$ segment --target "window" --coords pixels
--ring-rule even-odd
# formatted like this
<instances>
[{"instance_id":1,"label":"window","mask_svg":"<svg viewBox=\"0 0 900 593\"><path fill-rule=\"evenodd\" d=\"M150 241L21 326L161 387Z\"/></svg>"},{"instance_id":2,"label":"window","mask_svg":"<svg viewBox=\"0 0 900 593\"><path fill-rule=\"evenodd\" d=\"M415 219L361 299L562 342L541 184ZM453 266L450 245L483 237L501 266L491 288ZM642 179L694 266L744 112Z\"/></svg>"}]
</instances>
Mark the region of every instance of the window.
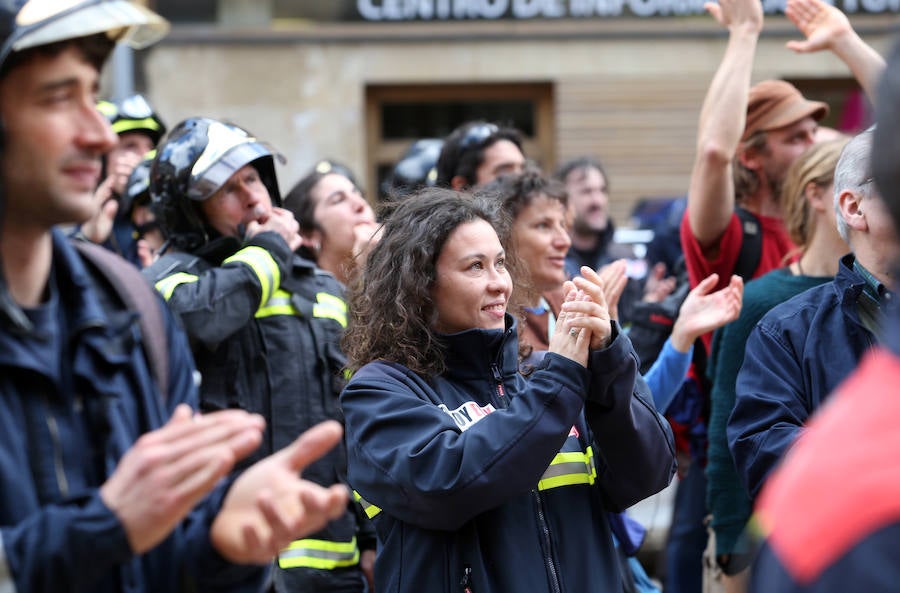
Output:
<instances>
[{"instance_id":1,"label":"window","mask_svg":"<svg viewBox=\"0 0 900 593\"><path fill-rule=\"evenodd\" d=\"M547 170L553 169L554 161L554 136L552 85L548 83L523 83L517 84L374 85L367 88L367 139L368 195L381 197L381 184L411 143L422 138L443 138L464 122L479 119L517 128L523 133L526 157L536 161Z\"/></svg>"}]
</instances>

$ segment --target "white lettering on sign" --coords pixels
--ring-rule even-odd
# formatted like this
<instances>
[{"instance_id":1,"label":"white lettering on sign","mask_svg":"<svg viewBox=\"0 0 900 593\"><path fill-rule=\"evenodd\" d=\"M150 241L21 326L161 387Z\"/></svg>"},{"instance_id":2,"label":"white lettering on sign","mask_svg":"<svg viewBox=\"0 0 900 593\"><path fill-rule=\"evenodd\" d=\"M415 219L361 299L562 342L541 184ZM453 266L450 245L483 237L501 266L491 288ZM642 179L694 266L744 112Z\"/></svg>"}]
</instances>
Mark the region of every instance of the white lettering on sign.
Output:
<instances>
[{"instance_id":1,"label":"white lettering on sign","mask_svg":"<svg viewBox=\"0 0 900 593\"><path fill-rule=\"evenodd\" d=\"M360 18L369 21L462 20L480 19L491 20L510 18L522 20L531 19L581 18L631 16L646 17L691 15L704 13L703 5L705 0L357 0L357 10ZM900 0L840 0L834 3L846 13L900 13ZM783 13L787 0L761 0L765 14Z\"/></svg>"}]
</instances>

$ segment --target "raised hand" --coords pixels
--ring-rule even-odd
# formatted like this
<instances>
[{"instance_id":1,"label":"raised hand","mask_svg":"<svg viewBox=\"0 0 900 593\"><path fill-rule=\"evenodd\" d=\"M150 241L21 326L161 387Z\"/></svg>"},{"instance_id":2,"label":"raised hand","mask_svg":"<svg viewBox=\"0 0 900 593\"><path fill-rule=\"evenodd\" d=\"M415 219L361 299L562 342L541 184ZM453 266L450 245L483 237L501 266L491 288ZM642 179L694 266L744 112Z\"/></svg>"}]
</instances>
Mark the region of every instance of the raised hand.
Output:
<instances>
[{"instance_id":1,"label":"raised hand","mask_svg":"<svg viewBox=\"0 0 900 593\"><path fill-rule=\"evenodd\" d=\"M786 15L807 39L803 41L790 41L785 45L790 49L799 53L808 53L832 48L837 39L853 33L851 25L846 15L837 8L827 4L821 0L788 0L785 11Z\"/></svg>"},{"instance_id":2,"label":"raised hand","mask_svg":"<svg viewBox=\"0 0 900 593\"><path fill-rule=\"evenodd\" d=\"M318 530L345 510L348 502L348 489L340 484L325 488L300 478L301 471L332 448L341 439L342 429L336 421L327 421L313 427L305 432L289 446L258 462L242 473L229 490L222 507L211 527L210 535L212 544L222 556L234 563L266 564L280 551L295 540Z\"/></svg>"},{"instance_id":3,"label":"raised hand","mask_svg":"<svg viewBox=\"0 0 900 593\"><path fill-rule=\"evenodd\" d=\"M713 293L708 292L718 283L718 274L711 274L690 291L681 307L670 338L674 348L681 352L687 352L697 338L737 319L742 308L743 282L739 276L732 276L729 285Z\"/></svg>"},{"instance_id":4,"label":"raised hand","mask_svg":"<svg viewBox=\"0 0 900 593\"><path fill-rule=\"evenodd\" d=\"M227 410L204 415L195 415L189 406L180 404L166 425L140 437L120 461L112 475L100 488L100 497L122 522L132 551L136 554L147 552L167 537L197 504L205 496L230 472L236 462L256 449L261 442L264 423L261 417L238 410Z\"/></svg>"},{"instance_id":5,"label":"raised hand","mask_svg":"<svg viewBox=\"0 0 900 593\"><path fill-rule=\"evenodd\" d=\"M618 321L618 304L628 281L626 273L627 263L625 259L619 259L604 266L598 270L598 274L603 291L609 315L611 319Z\"/></svg>"},{"instance_id":6,"label":"raised hand","mask_svg":"<svg viewBox=\"0 0 900 593\"><path fill-rule=\"evenodd\" d=\"M723 26L730 29L737 27L759 33L762 29L763 23L763 16L762 3L758 0L720 0L716 2L706 2L703 7Z\"/></svg>"},{"instance_id":7,"label":"raised hand","mask_svg":"<svg viewBox=\"0 0 900 593\"><path fill-rule=\"evenodd\" d=\"M659 262L653 266L648 274L644 290L643 301L648 302L661 302L673 292L677 284L676 278L672 276L666 277L666 264Z\"/></svg>"}]
</instances>

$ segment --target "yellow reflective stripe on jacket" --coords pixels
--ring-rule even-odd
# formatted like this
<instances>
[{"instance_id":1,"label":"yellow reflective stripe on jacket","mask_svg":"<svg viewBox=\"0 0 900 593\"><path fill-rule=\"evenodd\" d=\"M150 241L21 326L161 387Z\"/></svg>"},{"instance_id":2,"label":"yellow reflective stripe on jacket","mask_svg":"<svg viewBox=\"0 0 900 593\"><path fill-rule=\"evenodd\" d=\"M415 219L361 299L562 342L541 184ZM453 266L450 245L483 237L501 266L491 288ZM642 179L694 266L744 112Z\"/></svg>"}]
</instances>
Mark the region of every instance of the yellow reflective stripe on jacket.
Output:
<instances>
[{"instance_id":1,"label":"yellow reflective stripe on jacket","mask_svg":"<svg viewBox=\"0 0 900 593\"><path fill-rule=\"evenodd\" d=\"M345 302L340 298L327 293L317 293L317 303L313 304L313 317L333 319L345 328L347 324L347 307ZM301 312L296 309L291 301L291 293L278 289L273 295L256 313L255 317L259 318L282 315L293 315L302 316Z\"/></svg>"},{"instance_id":2,"label":"yellow reflective stripe on jacket","mask_svg":"<svg viewBox=\"0 0 900 593\"><path fill-rule=\"evenodd\" d=\"M198 281L198 276L186 273L176 273L163 279L158 281L155 285L156 290L161 293L166 301L169 301L176 287L182 284L194 282Z\"/></svg>"},{"instance_id":3,"label":"yellow reflective stripe on jacket","mask_svg":"<svg viewBox=\"0 0 900 593\"><path fill-rule=\"evenodd\" d=\"M278 558L279 568L286 569L304 567L328 570L355 565L359 563L360 554L355 537L349 542L335 542L326 540L310 539L303 539L292 542L290 546L280 552Z\"/></svg>"},{"instance_id":4,"label":"yellow reflective stripe on jacket","mask_svg":"<svg viewBox=\"0 0 900 593\"><path fill-rule=\"evenodd\" d=\"M343 328L347 328L347 306L344 300L331 294L321 292L316 295L317 301L313 309L313 313L314 317L329 318L338 322Z\"/></svg>"},{"instance_id":5,"label":"yellow reflective stripe on jacket","mask_svg":"<svg viewBox=\"0 0 900 593\"><path fill-rule=\"evenodd\" d=\"M546 490L563 486L582 484L593 484L597 474L592 448L588 447L585 452L562 452L557 454L537 485L539 490Z\"/></svg>"},{"instance_id":6,"label":"yellow reflective stripe on jacket","mask_svg":"<svg viewBox=\"0 0 900 593\"><path fill-rule=\"evenodd\" d=\"M239 262L249 266L258 278L262 288L261 303L267 303L280 284L280 271L276 262L269 252L259 246L249 246L243 248L233 255L225 259L223 263Z\"/></svg>"},{"instance_id":7,"label":"yellow reflective stripe on jacket","mask_svg":"<svg viewBox=\"0 0 900 593\"><path fill-rule=\"evenodd\" d=\"M354 490L353 492L354 500L358 502L369 519L371 519L381 512L383 510L378 507L370 503L361 497L361 496L358 492Z\"/></svg>"},{"instance_id":8,"label":"yellow reflective stripe on jacket","mask_svg":"<svg viewBox=\"0 0 900 593\"><path fill-rule=\"evenodd\" d=\"M290 316L296 315L297 311L291 302L291 293L280 289L275 291L271 298L260 307L254 316L258 318L283 315Z\"/></svg>"}]
</instances>

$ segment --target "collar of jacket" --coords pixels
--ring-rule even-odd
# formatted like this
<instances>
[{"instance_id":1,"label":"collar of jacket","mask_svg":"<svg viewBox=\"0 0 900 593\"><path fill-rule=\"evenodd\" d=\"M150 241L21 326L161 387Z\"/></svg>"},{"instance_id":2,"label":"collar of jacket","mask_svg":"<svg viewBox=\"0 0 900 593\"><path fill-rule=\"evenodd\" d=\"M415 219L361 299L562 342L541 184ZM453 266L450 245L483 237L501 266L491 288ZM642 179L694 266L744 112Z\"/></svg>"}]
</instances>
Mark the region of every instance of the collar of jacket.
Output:
<instances>
[{"instance_id":1,"label":"collar of jacket","mask_svg":"<svg viewBox=\"0 0 900 593\"><path fill-rule=\"evenodd\" d=\"M63 334L62 338L72 343L77 336L84 333L106 334L111 331L117 334L124 334L136 319L136 315L124 311L113 320L105 310L93 287L94 282L82 259L70 244L68 239L58 230L54 229L52 233L52 272L54 276L58 293L59 307L65 311L66 328L59 328ZM17 337L3 330L0 334L0 366L7 366L39 370L27 351L17 344ZM115 365L122 359L121 348L99 347L99 355L110 364ZM41 339L40 335L35 335L31 338Z\"/></svg>"},{"instance_id":2,"label":"collar of jacket","mask_svg":"<svg viewBox=\"0 0 900 593\"><path fill-rule=\"evenodd\" d=\"M491 377L495 367L500 371L504 380L516 374L518 361L517 320L511 315L507 313L505 317L505 329L472 329L453 334L437 334L445 346L447 369L444 376L462 379Z\"/></svg>"}]
</instances>

